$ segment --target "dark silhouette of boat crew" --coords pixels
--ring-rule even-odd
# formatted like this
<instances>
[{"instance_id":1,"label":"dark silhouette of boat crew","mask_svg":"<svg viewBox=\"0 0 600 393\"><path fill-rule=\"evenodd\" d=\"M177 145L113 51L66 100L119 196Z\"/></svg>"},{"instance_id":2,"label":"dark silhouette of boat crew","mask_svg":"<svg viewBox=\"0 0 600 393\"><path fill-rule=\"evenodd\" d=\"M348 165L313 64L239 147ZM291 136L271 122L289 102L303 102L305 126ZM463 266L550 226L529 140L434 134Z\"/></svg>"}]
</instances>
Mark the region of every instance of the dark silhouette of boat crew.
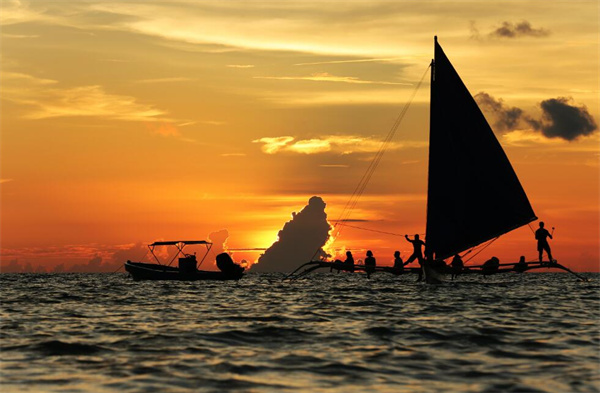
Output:
<instances>
[{"instance_id":1,"label":"dark silhouette of boat crew","mask_svg":"<svg viewBox=\"0 0 600 393\"><path fill-rule=\"evenodd\" d=\"M355 265L354 259L351 252L347 250L346 255L346 259L344 262L344 268L348 271L354 272L354 263Z\"/></svg>"},{"instance_id":2,"label":"dark silhouette of boat crew","mask_svg":"<svg viewBox=\"0 0 600 393\"><path fill-rule=\"evenodd\" d=\"M336 269L338 273L342 270L352 272L354 272L354 266L355 264L354 259L351 252L347 250L346 255L346 260L344 261L339 260L335 260L331 266L330 271L330 273L334 269Z\"/></svg>"},{"instance_id":3,"label":"dark silhouette of boat crew","mask_svg":"<svg viewBox=\"0 0 600 393\"><path fill-rule=\"evenodd\" d=\"M406 262L407 265L417 259L419 264L423 269L424 260L422 251L422 247L426 245L424 241L420 240L419 235L415 233L413 241L405 234L405 239L413 245L413 252ZM422 268L419 272L419 275L417 279L417 283L423 279L423 273ZM430 259L433 260L432 256Z\"/></svg>"},{"instance_id":4,"label":"dark silhouette of boat crew","mask_svg":"<svg viewBox=\"0 0 600 393\"><path fill-rule=\"evenodd\" d=\"M527 270L528 266L525 260L525 256L520 256L519 262L518 263L514 265L513 270L517 272L521 273Z\"/></svg>"},{"instance_id":5,"label":"dark silhouette of boat crew","mask_svg":"<svg viewBox=\"0 0 600 393\"><path fill-rule=\"evenodd\" d=\"M394 259L393 272L396 274L402 274L404 270L404 266L405 266L410 262L404 262L400 256L401 255L400 251L395 251L394 255Z\"/></svg>"},{"instance_id":6,"label":"dark silhouette of boat crew","mask_svg":"<svg viewBox=\"0 0 600 393\"><path fill-rule=\"evenodd\" d=\"M544 222L539 222L539 229L536 230L535 234L535 238L537 241L537 247L539 254L539 262L542 263L543 257L543 251L546 251L550 263L554 263L554 260L552 256L550 247L547 238L553 239L552 234L548 232L548 230L544 228Z\"/></svg>"},{"instance_id":7,"label":"dark silhouette of boat crew","mask_svg":"<svg viewBox=\"0 0 600 393\"><path fill-rule=\"evenodd\" d=\"M452 273L451 278L452 280L456 277L463 271L464 267L464 263L461 258L459 254L455 254L455 255L451 263Z\"/></svg>"},{"instance_id":8,"label":"dark silhouette of boat crew","mask_svg":"<svg viewBox=\"0 0 600 393\"><path fill-rule=\"evenodd\" d=\"M482 266L482 273L485 275L483 276L493 274L497 272L500 266L500 262L498 258L496 257L491 257L490 259L485 262Z\"/></svg>"},{"instance_id":9,"label":"dark silhouette of boat crew","mask_svg":"<svg viewBox=\"0 0 600 393\"><path fill-rule=\"evenodd\" d=\"M413 262L416 258L421 266L422 266L424 258L423 260L422 246L426 246L425 242L419 239L419 235L415 233L414 240L412 240L407 236L409 235L405 235L406 240L411 243L412 243L413 247L413 251L412 255L408 258L407 263L408 264L412 262Z\"/></svg>"},{"instance_id":10,"label":"dark silhouette of boat crew","mask_svg":"<svg viewBox=\"0 0 600 393\"><path fill-rule=\"evenodd\" d=\"M367 278L370 278L370 275L375 272L376 263L376 259L373 256L372 250L368 250L366 254L367 256L365 259L364 263L365 267L365 271L367 274Z\"/></svg>"}]
</instances>

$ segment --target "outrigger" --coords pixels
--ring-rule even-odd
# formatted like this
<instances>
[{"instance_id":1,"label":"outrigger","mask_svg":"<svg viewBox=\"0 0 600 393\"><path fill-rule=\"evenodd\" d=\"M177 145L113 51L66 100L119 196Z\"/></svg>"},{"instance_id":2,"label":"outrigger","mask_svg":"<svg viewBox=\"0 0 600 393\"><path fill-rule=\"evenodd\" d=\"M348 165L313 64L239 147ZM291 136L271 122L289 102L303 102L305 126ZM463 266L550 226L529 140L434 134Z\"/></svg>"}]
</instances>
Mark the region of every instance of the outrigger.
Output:
<instances>
[{"instance_id":1,"label":"outrigger","mask_svg":"<svg viewBox=\"0 0 600 393\"><path fill-rule=\"evenodd\" d=\"M124 264L126 270L134 280L175 280L186 281L209 280L238 280L243 277L244 268L234 263L228 253L222 253L217 256L217 266L221 271L210 271L198 269L205 260L212 247L213 243L203 240L180 240L176 241L159 241L148 245L149 252L154 258L157 263L153 263L133 262L129 260ZM157 246L173 246L177 249L177 253L173 256L167 264L162 264L154 251ZM183 249L188 245L206 245L206 252L198 265L196 254L186 254ZM178 267L171 266L178 256Z\"/></svg>"},{"instance_id":2,"label":"outrigger","mask_svg":"<svg viewBox=\"0 0 600 393\"><path fill-rule=\"evenodd\" d=\"M434 58L430 64L431 71L430 98L429 145L426 230L425 237L425 258L420 258L422 268L397 269L379 266L375 270L397 274L408 272L423 275L427 283L439 283L443 274L476 274L487 275L512 272L521 272L543 268L556 268L572 273L582 280L586 279L553 260L548 262L524 262L500 264L496 257L482 265L468 266L457 269L447 265L444 261L456 255L464 256L479 247L487 247L501 236L536 220L536 216L525 192L507 156L482 112L439 44L436 36L434 40ZM335 226L345 225L374 172L425 76L426 71L381 146L355 190ZM340 263L324 261L311 261L301 266L285 278L298 278L320 268L347 270ZM356 265L353 270L367 270L361 265Z\"/></svg>"},{"instance_id":3,"label":"outrigger","mask_svg":"<svg viewBox=\"0 0 600 393\"><path fill-rule=\"evenodd\" d=\"M529 262L504 263L493 266L483 264L479 265L466 266L461 269L456 269L450 266L438 264L435 268L435 271L429 271L429 283L441 283L440 275L472 275L476 274L485 276L503 273L523 273L529 270L544 268L550 268L559 269L572 274L582 281L588 281L586 278L566 267L556 262L544 262L533 261ZM339 263L328 261L311 261L300 266L295 270L283 279L295 280L303 277L318 269L326 269L350 272L364 272L366 269L365 265L356 265L352 268L348 268L343 266ZM420 267L405 267L401 269L395 268L391 266L375 266L375 272L380 272L392 274L397 276L405 274L423 274L423 269Z\"/></svg>"}]
</instances>

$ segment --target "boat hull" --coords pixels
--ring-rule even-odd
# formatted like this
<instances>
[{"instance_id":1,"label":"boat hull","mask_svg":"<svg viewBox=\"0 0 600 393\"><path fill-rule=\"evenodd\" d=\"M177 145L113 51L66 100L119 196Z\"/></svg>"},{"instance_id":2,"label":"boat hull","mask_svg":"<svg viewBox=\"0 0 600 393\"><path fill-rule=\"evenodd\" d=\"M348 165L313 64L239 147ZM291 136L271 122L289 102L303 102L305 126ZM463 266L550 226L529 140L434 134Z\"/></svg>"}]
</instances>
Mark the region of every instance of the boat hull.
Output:
<instances>
[{"instance_id":1,"label":"boat hull","mask_svg":"<svg viewBox=\"0 0 600 393\"><path fill-rule=\"evenodd\" d=\"M244 276L242 271L237 272L225 273L221 271L208 271L198 270L187 272L180 272L179 268L163 265L127 261L124 265L126 270L135 281L144 280L164 280L187 281L214 280L218 281L233 280L238 280Z\"/></svg>"}]
</instances>

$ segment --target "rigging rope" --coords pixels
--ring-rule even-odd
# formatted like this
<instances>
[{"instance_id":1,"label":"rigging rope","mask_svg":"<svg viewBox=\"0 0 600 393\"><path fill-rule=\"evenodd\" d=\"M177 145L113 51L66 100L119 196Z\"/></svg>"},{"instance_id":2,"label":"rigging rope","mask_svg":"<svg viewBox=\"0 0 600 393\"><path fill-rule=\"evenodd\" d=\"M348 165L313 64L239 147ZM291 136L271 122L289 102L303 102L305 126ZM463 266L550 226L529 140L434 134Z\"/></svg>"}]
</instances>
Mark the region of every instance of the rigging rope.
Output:
<instances>
[{"instance_id":1,"label":"rigging rope","mask_svg":"<svg viewBox=\"0 0 600 393\"><path fill-rule=\"evenodd\" d=\"M337 230L336 237L341 232L341 228L337 228L340 224L349 219L352 212L358 203L367 186L382 158L389 144L393 138L399 126L416 95L431 65L429 65L422 76L412 93L409 99L405 105L385 138L376 154L370 163L367 169L363 175L341 213L339 218L334 226Z\"/></svg>"},{"instance_id":2,"label":"rigging rope","mask_svg":"<svg viewBox=\"0 0 600 393\"><path fill-rule=\"evenodd\" d=\"M356 229L373 232L391 235L392 236L396 236L403 237L408 235L406 234L401 234L383 231L377 230L361 227L351 225L344 223L338 223L339 225ZM418 234L421 235L425 235L423 234Z\"/></svg>"},{"instance_id":3,"label":"rigging rope","mask_svg":"<svg viewBox=\"0 0 600 393\"><path fill-rule=\"evenodd\" d=\"M482 252L484 250L499 238L501 236L498 236L493 239L485 244L481 249L464 262L465 264ZM469 251L469 252L464 255L466 255L475 249L476 248L474 248Z\"/></svg>"},{"instance_id":4,"label":"rigging rope","mask_svg":"<svg viewBox=\"0 0 600 393\"><path fill-rule=\"evenodd\" d=\"M340 233L344 222L349 220L351 214L365 190L369 182L381 160L389 144L393 138L399 126L410 106L431 66L431 64L429 64L418 83L415 87L408 100L401 111L369 165L353 192L351 196L347 202L334 226L334 232L332 235L335 240ZM312 261L322 248L320 246L311 259Z\"/></svg>"}]
</instances>

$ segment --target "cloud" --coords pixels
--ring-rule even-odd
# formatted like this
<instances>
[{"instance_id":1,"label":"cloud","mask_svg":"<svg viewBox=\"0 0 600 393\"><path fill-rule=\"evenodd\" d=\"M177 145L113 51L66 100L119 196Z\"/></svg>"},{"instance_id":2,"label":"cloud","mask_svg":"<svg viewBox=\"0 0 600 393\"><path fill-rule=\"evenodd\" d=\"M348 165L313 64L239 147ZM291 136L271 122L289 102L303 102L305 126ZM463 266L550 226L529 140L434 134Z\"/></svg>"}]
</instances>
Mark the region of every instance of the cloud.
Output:
<instances>
[{"instance_id":1,"label":"cloud","mask_svg":"<svg viewBox=\"0 0 600 393\"><path fill-rule=\"evenodd\" d=\"M99 117L113 120L136 121L165 121L167 112L156 108L154 106L138 102L135 97L109 93L101 86L97 85L62 88L56 80L40 78L22 73L8 72L2 72L1 79L3 86L3 97L16 103L32 107L30 112L24 116L29 119L44 119L60 117Z\"/></svg>"},{"instance_id":2,"label":"cloud","mask_svg":"<svg viewBox=\"0 0 600 393\"><path fill-rule=\"evenodd\" d=\"M3 26L33 22L55 22L58 20L54 17L50 16L44 12L38 12L33 10L25 3L19 0L6 0L2 2L2 12L0 12L0 25Z\"/></svg>"},{"instance_id":3,"label":"cloud","mask_svg":"<svg viewBox=\"0 0 600 393\"><path fill-rule=\"evenodd\" d=\"M160 83L181 82L190 81L194 79L183 77L167 77L163 78L146 79L135 81L137 83L147 84L152 83Z\"/></svg>"},{"instance_id":4,"label":"cloud","mask_svg":"<svg viewBox=\"0 0 600 393\"><path fill-rule=\"evenodd\" d=\"M170 123L154 124L147 124L148 129L150 129L152 133L162 136L167 137L179 137L182 135L179 131L174 125Z\"/></svg>"},{"instance_id":5,"label":"cloud","mask_svg":"<svg viewBox=\"0 0 600 393\"><path fill-rule=\"evenodd\" d=\"M501 26L497 28L489 34L490 37L499 38L517 38L525 36L538 37L542 37L547 36L551 33L547 30L542 28L533 28L529 21L524 21L514 24L510 22L504 21Z\"/></svg>"},{"instance_id":6,"label":"cloud","mask_svg":"<svg viewBox=\"0 0 600 393\"><path fill-rule=\"evenodd\" d=\"M474 98L482 110L490 113L495 117L494 125L495 131L508 131L516 128L524 112L519 107L507 107L501 98L497 100L485 92L480 92L474 96Z\"/></svg>"},{"instance_id":7,"label":"cloud","mask_svg":"<svg viewBox=\"0 0 600 393\"><path fill-rule=\"evenodd\" d=\"M222 229L218 231L212 232L208 236L208 240L213 243L210 254L207 257L208 261L207 265L203 265L202 268L209 268L213 270L217 270L216 263L216 256L219 254L227 251L227 241L229 237L229 233L227 229Z\"/></svg>"},{"instance_id":8,"label":"cloud","mask_svg":"<svg viewBox=\"0 0 600 393\"><path fill-rule=\"evenodd\" d=\"M568 141L573 141L582 136L590 135L599 128L585 106L575 106L572 102L571 98L560 97L542 101L540 105L543 112L543 117L541 121L530 119L528 121L535 129L539 131L545 136L549 138L561 138Z\"/></svg>"},{"instance_id":9,"label":"cloud","mask_svg":"<svg viewBox=\"0 0 600 393\"><path fill-rule=\"evenodd\" d=\"M95 85L91 86L84 86L66 89L55 89L48 91L47 100L34 101L38 109L27 116L32 119L41 119L59 117L72 117L81 116L100 117L117 120L138 121L155 121L166 112L145 104L138 103L134 97L107 93L102 86Z\"/></svg>"},{"instance_id":10,"label":"cloud","mask_svg":"<svg viewBox=\"0 0 600 393\"><path fill-rule=\"evenodd\" d=\"M13 179L7 178L4 178L0 179L0 184L6 183L9 182L14 181Z\"/></svg>"},{"instance_id":11,"label":"cloud","mask_svg":"<svg viewBox=\"0 0 600 393\"><path fill-rule=\"evenodd\" d=\"M296 142L294 137L289 136L261 138L253 141L255 143L263 143L261 150L267 154L274 154L284 152L288 152L302 154L316 154L330 152L341 154L364 153L373 153L379 151L382 145L382 141L372 138L350 135L330 135L317 138L298 140ZM421 147L426 146L426 142L389 142L387 149L392 150L410 147Z\"/></svg>"},{"instance_id":12,"label":"cloud","mask_svg":"<svg viewBox=\"0 0 600 393\"><path fill-rule=\"evenodd\" d=\"M331 227L327 220L325 209L326 205L322 198L314 195L299 213L292 213L292 219L284 224L283 228L278 232L278 240L272 244L258 260L257 264L253 265L252 271L263 272L277 271L282 272L289 272L301 264L309 261L313 258L319 258L325 255L323 248L329 239L329 234Z\"/></svg>"},{"instance_id":13,"label":"cloud","mask_svg":"<svg viewBox=\"0 0 600 393\"><path fill-rule=\"evenodd\" d=\"M339 60L329 61L309 62L293 64L295 66L317 65L336 64L356 63L373 62L386 62L393 61L401 59L400 58L393 57L395 58L373 58L359 59Z\"/></svg>"},{"instance_id":14,"label":"cloud","mask_svg":"<svg viewBox=\"0 0 600 393\"><path fill-rule=\"evenodd\" d=\"M249 68L253 68L256 66L249 64L229 64L231 65L226 65L226 67L233 68L242 68L240 69Z\"/></svg>"},{"instance_id":15,"label":"cloud","mask_svg":"<svg viewBox=\"0 0 600 393\"><path fill-rule=\"evenodd\" d=\"M267 154L274 154L278 152L283 149L285 149L288 143L294 140L294 137L286 136L280 137L267 137L261 138L257 140L253 140L253 143L262 143L264 144L261 148L262 151Z\"/></svg>"},{"instance_id":16,"label":"cloud","mask_svg":"<svg viewBox=\"0 0 600 393\"><path fill-rule=\"evenodd\" d=\"M506 133L502 135L502 139L504 143L508 145L519 146L528 146L533 144L542 145L551 145L560 144L560 141L553 139L549 139L542 134L541 133L529 130L513 130Z\"/></svg>"},{"instance_id":17,"label":"cloud","mask_svg":"<svg viewBox=\"0 0 600 393\"><path fill-rule=\"evenodd\" d=\"M512 133L506 140L510 142L540 142L542 136L546 138L558 138L568 141L573 141L583 136L590 135L599 128L585 106L576 106L571 98L560 97L548 99L541 102L542 118L536 119L525 113L522 109L505 105L502 99L497 99L484 92L480 92L474 97L480 107L484 112L488 113L493 121L495 131L501 133L512 131L517 131L520 126L524 124L541 133L540 138L527 133Z\"/></svg>"},{"instance_id":18,"label":"cloud","mask_svg":"<svg viewBox=\"0 0 600 393\"><path fill-rule=\"evenodd\" d=\"M320 73L314 73L309 76L255 76L254 79L263 79L286 80L301 80L325 82L336 82L358 84L368 84L391 85L397 85L412 86L412 83L391 82L383 81L378 81L364 80L354 77L342 76L338 76L330 74L326 72Z\"/></svg>"},{"instance_id":19,"label":"cloud","mask_svg":"<svg viewBox=\"0 0 600 393\"><path fill-rule=\"evenodd\" d=\"M103 259L100 255L96 255L89 260L88 260L87 264L81 264L73 266L68 270L73 272L86 273L90 273L106 271L103 268Z\"/></svg>"},{"instance_id":20,"label":"cloud","mask_svg":"<svg viewBox=\"0 0 600 393\"><path fill-rule=\"evenodd\" d=\"M16 34L12 34L2 33L2 38L24 39L38 38L41 36L37 35L28 35Z\"/></svg>"}]
</instances>

